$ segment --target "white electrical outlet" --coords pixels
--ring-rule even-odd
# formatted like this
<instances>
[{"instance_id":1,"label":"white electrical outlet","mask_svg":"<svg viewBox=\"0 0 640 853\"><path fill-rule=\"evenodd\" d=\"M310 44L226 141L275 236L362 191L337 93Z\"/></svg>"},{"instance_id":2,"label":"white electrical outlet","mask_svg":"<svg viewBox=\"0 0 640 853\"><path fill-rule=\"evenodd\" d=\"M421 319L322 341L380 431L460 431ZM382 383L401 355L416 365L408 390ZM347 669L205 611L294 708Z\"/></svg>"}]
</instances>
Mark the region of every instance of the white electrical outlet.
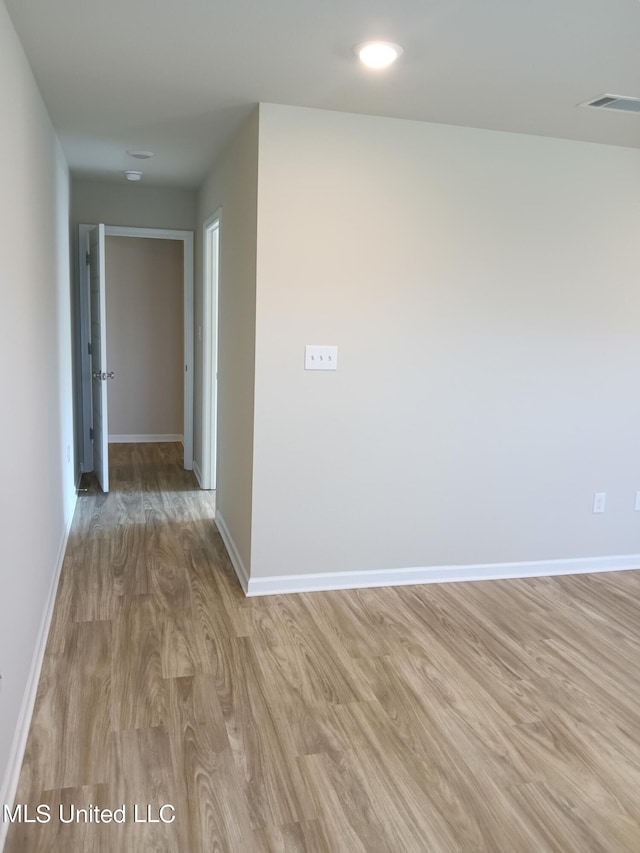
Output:
<instances>
[{"instance_id":1,"label":"white electrical outlet","mask_svg":"<svg viewBox=\"0 0 640 853\"><path fill-rule=\"evenodd\" d=\"M337 346L315 345L307 345L305 348L305 370L337 370L337 365L338 350Z\"/></svg>"},{"instance_id":2,"label":"white electrical outlet","mask_svg":"<svg viewBox=\"0 0 640 853\"><path fill-rule=\"evenodd\" d=\"M635 511L640 511L640 491L636 491L635 504Z\"/></svg>"},{"instance_id":3,"label":"white electrical outlet","mask_svg":"<svg viewBox=\"0 0 640 853\"><path fill-rule=\"evenodd\" d=\"M606 500L607 494L603 492L601 493L594 493L593 513L604 513L606 508Z\"/></svg>"}]
</instances>

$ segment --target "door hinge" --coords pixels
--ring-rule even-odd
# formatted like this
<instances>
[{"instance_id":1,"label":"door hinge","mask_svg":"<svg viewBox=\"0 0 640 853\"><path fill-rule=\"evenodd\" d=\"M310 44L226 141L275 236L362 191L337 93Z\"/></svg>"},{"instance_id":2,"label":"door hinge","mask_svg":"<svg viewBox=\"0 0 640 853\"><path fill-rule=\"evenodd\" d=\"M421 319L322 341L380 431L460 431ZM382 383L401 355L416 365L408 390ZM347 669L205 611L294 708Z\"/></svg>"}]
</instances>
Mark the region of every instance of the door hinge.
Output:
<instances>
[{"instance_id":1,"label":"door hinge","mask_svg":"<svg viewBox=\"0 0 640 853\"><path fill-rule=\"evenodd\" d=\"M87 266L90 265L90 254L88 251L86 254L86 264Z\"/></svg>"},{"instance_id":2,"label":"door hinge","mask_svg":"<svg viewBox=\"0 0 640 853\"><path fill-rule=\"evenodd\" d=\"M91 342L88 342L88 354L91 355L92 355L92 347Z\"/></svg>"},{"instance_id":3,"label":"door hinge","mask_svg":"<svg viewBox=\"0 0 640 853\"><path fill-rule=\"evenodd\" d=\"M90 439L93 440L94 436L94 431L93 427L90 427L89 434L90 432Z\"/></svg>"}]
</instances>

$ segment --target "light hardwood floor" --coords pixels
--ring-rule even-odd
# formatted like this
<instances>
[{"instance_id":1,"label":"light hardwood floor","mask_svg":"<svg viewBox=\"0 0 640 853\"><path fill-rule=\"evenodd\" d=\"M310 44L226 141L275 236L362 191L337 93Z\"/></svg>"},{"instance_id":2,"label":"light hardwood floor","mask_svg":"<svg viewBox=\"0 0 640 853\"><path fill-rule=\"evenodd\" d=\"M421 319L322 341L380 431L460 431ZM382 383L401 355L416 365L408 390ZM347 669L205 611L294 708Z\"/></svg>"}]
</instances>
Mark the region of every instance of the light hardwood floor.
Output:
<instances>
[{"instance_id":1,"label":"light hardwood floor","mask_svg":"<svg viewBox=\"0 0 640 853\"><path fill-rule=\"evenodd\" d=\"M12 825L5 853L263 853L383 853L473 851L520 853L640 851L640 572L244 599L212 519L212 500L181 467L176 445L112 446L112 493L80 497L64 566L18 792L18 802L52 806L51 824ZM59 824L58 806L117 808L124 803L129 811L125 825ZM132 823L134 805L175 805L173 824Z\"/></svg>"}]
</instances>

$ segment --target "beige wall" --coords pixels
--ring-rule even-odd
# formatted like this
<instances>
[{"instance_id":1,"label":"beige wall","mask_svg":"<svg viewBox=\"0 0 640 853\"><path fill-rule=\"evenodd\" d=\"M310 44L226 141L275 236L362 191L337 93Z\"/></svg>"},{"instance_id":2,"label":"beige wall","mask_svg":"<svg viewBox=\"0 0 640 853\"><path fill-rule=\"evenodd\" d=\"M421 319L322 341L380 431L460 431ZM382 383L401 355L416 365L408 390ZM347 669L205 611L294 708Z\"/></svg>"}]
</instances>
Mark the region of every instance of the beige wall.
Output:
<instances>
[{"instance_id":1,"label":"beige wall","mask_svg":"<svg viewBox=\"0 0 640 853\"><path fill-rule=\"evenodd\" d=\"M255 330L256 214L258 133L257 110L232 141L209 175L200 192L198 208L198 230L196 234L195 355L196 371L202 360L202 347L198 332L202 322L202 225L217 209L222 208L222 221L220 231L220 259L218 373L218 455L216 505L232 536L245 566L250 562L251 536ZM202 376L196 372L194 457L197 465L201 464Z\"/></svg>"},{"instance_id":2,"label":"beige wall","mask_svg":"<svg viewBox=\"0 0 640 853\"><path fill-rule=\"evenodd\" d=\"M634 512L634 495L640 484L637 444L640 398L636 391L640 352L637 250L640 215L640 151L535 137L263 104L260 117L253 503L251 577L320 572L537 560L638 553L640 514ZM339 345L339 370L334 373L312 373L302 370L306 343ZM607 513L592 514L593 493L608 491Z\"/></svg>"},{"instance_id":3,"label":"beige wall","mask_svg":"<svg viewBox=\"0 0 640 853\"><path fill-rule=\"evenodd\" d=\"M0 137L0 357L2 365L2 427L0 445L0 570L2 582L0 607L0 803L8 802L9 762L46 606L75 503L73 452L73 413L71 343L71 308L69 274L69 175L64 156L4 5L0 1L0 102L2 106L2 130ZM5 829L0 822L0 848Z\"/></svg>"},{"instance_id":4,"label":"beige wall","mask_svg":"<svg viewBox=\"0 0 640 853\"><path fill-rule=\"evenodd\" d=\"M146 186L143 181L134 184L125 180L123 175L121 180L111 182L91 181L74 179L72 185L72 215L73 225L103 223L108 225L183 230L194 230L196 223L196 191L166 187Z\"/></svg>"},{"instance_id":5,"label":"beige wall","mask_svg":"<svg viewBox=\"0 0 640 853\"><path fill-rule=\"evenodd\" d=\"M123 436L182 435L184 403L183 358L183 245L181 241L122 237L106 237L106 254L107 351L109 358L109 368L115 375L109 383L109 436Z\"/></svg>"}]
</instances>

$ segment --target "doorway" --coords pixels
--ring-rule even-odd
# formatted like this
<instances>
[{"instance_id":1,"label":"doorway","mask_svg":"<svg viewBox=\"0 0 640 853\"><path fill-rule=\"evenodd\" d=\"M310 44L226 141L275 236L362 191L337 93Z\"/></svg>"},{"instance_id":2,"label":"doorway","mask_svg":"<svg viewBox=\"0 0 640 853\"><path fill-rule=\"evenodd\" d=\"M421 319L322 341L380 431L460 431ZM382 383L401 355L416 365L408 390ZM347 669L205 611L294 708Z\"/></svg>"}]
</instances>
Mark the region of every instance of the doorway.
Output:
<instances>
[{"instance_id":1,"label":"doorway","mask_svg":"<svg viewBox=\"0 0 640 853\"><path fill-rule=\"evenodd\" d=\"M184 468L190 471L193 467L193 254L193 233L188 231L110 226L104 226L104 237L126 237L182 241L183 315L183 357L184 385L183 426ZM82 432L83 436L81 471L86 472L93 469L92 408L92 358L90 350L90 320L91 306L87 243L88 233L97 227L90 225L79 225L79 280L80 336L82 371L81 393Z\"/></svg>"},{"instance_id":2,"label":"doorway","mask_svg":"<svg viewBox=\"0 0 640 853\"><path fill-rule=\"evenodd\" d=\"M219 208L214 214L205 221L203 228L203 272L204 276L202 344L203 354L203 385L202 390L203 410L202 457L202 471L195 470L202 489L215 490L217 477L217 413L218 331L218 305L220 258L220 237L222 217L222 212Z\"/></svg>"}]
</instances>

